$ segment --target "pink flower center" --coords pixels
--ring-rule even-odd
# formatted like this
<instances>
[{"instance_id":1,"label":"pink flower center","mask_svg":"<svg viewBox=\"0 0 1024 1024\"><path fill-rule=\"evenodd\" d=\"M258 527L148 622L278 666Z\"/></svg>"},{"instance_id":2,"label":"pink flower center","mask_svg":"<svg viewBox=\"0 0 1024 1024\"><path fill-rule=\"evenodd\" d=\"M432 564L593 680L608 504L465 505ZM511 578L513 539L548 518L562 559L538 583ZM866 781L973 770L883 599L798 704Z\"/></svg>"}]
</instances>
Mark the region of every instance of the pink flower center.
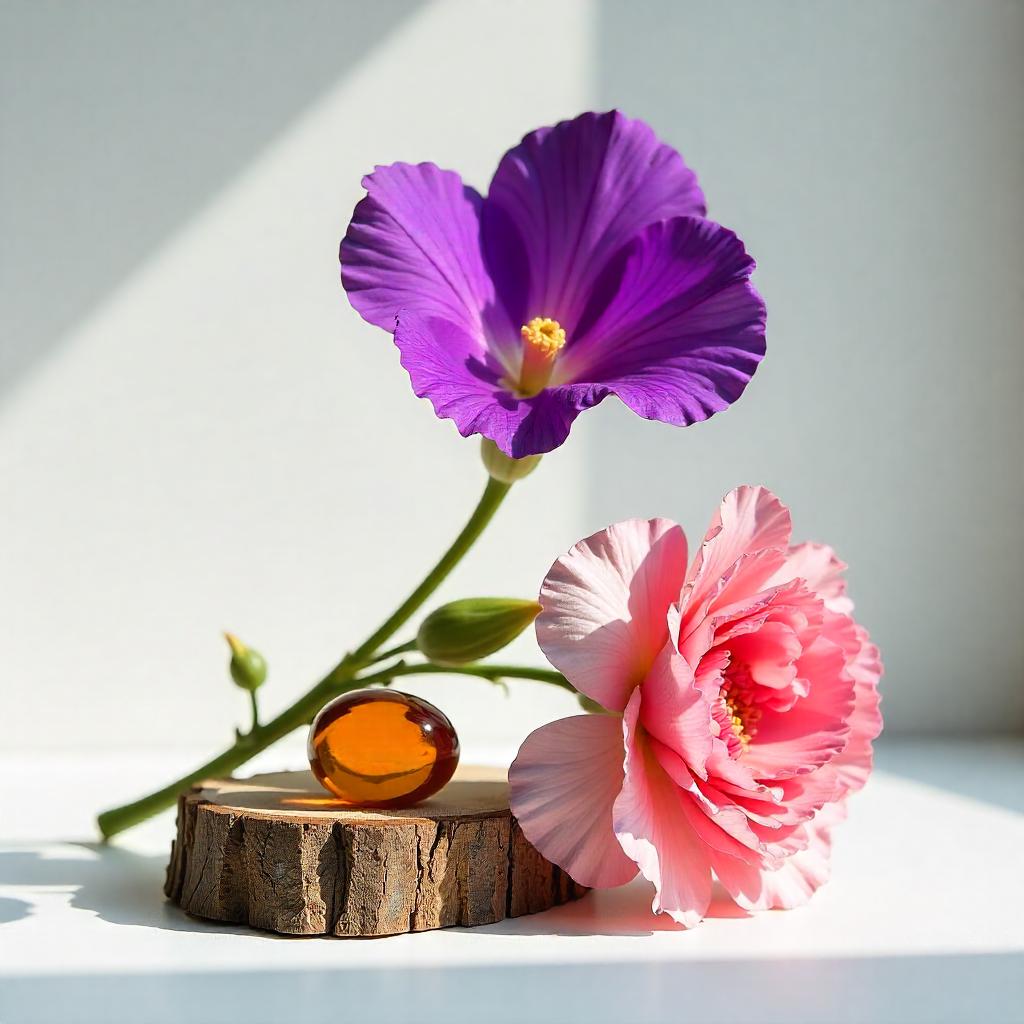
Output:
<instances>
[{"instance_id":1,"label":"pink flower center","mask_svg":"<svg viewBox=\"0 0 1024 1024\"><path fill-rule=\"evenodd\" d=\"M726 742L729 755L735 759L746 751L756 733L762 713L755 703L755 686L748 669L742 665L731 665L728 670L712 715L719 727L720 735Z\"/></svg>"}]
</instances>

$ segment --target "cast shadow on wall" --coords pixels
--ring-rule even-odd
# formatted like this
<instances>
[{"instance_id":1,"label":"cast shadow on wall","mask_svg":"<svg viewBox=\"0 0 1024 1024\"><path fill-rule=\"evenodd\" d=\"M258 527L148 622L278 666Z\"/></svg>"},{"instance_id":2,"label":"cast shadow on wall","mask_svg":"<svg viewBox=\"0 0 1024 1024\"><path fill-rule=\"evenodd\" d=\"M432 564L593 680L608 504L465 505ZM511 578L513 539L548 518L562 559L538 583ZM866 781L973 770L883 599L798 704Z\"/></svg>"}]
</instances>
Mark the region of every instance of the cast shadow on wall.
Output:
<instances>
[{"instance_id":1,"label":"cast shadow on wall","mask_svg":"<svg viewBox=\"0 0 1024 1024\"><path fill-rule=\"evenodd\" d=\"M345 76L423 2L415 0L357 6L310 0L298 12L289 4L261 3L258 18L244 0L229 0L213 5L188 0L175 6L10 4L0 12L0 233L0 309L4 309L0 349L0 399L154 249L232 180L323 93Z\"/></svg>"}]
</instances>

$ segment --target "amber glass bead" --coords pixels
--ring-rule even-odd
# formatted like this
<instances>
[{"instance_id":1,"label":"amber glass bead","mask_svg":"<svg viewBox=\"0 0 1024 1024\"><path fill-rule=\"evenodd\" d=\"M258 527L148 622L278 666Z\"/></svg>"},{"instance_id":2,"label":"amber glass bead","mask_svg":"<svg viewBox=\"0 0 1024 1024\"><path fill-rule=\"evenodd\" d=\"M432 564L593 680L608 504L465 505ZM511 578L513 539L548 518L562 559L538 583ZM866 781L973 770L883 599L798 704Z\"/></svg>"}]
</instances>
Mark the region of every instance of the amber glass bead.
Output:
<instances>
[{"instance_id":1,"label":"amber glass bead","mask_svg":"<svg viewBox=\"0 0 1024 1024\"><path fill-rule=\"evenodd\" d=\"M312 723L308 743L308 754L312 771L323 786L341 802L349 806L403 807L412 805L436 793L451 779L459 760L459 740L450 720L437 708L420 698L391 689L367 689L338 696L321 710Z\"/></svg>"}]
</instances>

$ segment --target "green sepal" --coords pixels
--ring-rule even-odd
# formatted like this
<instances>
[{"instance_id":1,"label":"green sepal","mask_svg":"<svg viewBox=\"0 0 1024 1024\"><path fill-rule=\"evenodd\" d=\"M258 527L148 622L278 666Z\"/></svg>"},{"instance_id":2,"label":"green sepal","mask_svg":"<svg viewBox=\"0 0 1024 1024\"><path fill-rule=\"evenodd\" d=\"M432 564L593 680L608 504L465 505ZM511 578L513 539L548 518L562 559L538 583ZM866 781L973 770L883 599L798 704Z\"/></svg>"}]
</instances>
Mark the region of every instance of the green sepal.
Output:
<instances>
[{"instance_id":1,"label":"green sepal","mask_svg":"<svg viewBox=\"0 0 1024 1024\"><path fill-rule=\"evenodd\" d=\"M512 458L506 455L489 438L483 438L481 444L481 457L488 474L494 479L502 483L511 484L529 475L537 466L541 460L541 455L528 456L518 459Z\"/></svg>"}]
</instances>

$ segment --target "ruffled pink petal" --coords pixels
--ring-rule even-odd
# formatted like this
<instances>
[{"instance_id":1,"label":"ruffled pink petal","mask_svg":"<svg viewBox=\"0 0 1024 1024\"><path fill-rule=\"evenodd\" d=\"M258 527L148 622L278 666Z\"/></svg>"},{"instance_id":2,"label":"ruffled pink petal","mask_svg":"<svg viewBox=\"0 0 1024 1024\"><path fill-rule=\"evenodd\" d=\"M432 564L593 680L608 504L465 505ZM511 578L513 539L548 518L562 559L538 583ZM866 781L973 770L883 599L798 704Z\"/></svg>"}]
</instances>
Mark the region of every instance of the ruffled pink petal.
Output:
<instances>
[{"instance_id":1,"label":"ruffled pink petal","mask_svg":"<svg viewBox=\"0 0 1024 1024\"><path fill-rule=\"evenodd\" d=\"M854 680L846 670L846 660L841 648L822 637L803 653L798 664L798 675L811 681L809 696L797 701L792 708L782 711L765 708L749 747L742 758L758 779L784 779L810 772L836 757L846 745L850 734L850 719L854 706Z\"/></svg>"},{"instance_id":2,"label":"ruffled pink petal","mask_svg":"<svg viewBox=\"0 0 1024 1024\"><path fill-rule=\"evenodd\" d=\"M847 744L834 763L841 782L848 792L862 789L871 772L873 761L873 741L880 733L883 725L878 685L883 669L878 648L870 642L867 631L856 624L856 635L860 646L856 656L846 665L855 682L855 702L850 718L850 734Z\"/></svg>"},{"instance_id":3,"label":"ruffled pink petal","mask_svg":"<svg viewBox=\"0 0 1024 1024\"><path fill-rule=\"evenodd\" d=\"M622 711L634 686L641 682L668 639L668 608L678 600L685 572L687 549L683 529L666 519L647 520L631 520L614 525L582 541L554 563L542 586L539 599L543 609L536 623L538 643L552 664L580 691L606 708Z\"/></svg>"},{"instance_id":4,"label":"ruffled pink petal","mask_svg":"<svg viewBox=\"0 0 1024 1024\"><path fill-rule=\"evenodd\" d=\"M796 578L803 578L809 587L823 598L826 606L830 611L848 614L853 610L853 603L846 595L846 582L842 575L847 567L836 555L831 547L817 543L803 543L789 548L785 561L778 571L768 582L768 586L784 584Z\"/></svg>"},{"instance_id":5,"label":"ruffled pink petal","mask_svg":"<svg viewBox=\"0 0 1024 1024\"><path fill-rule=\"evenodd\" d=\"M751 827L762 840L768 839L776 830L786 827L784 820L786 809L781 803L781 792L778 786L769 787L762 784L751 787L738 787L721 777L710 781L697 780L698 789L717 807L733 803L742 810Z\"/></svg>"},{"instance_id":6,"label":"ruffled pink petal","mask_svg":"<svg viewBox=\"0 0 1024 1024\"><path fill-rule=\"evenodd\" d=\"M510 806L526 838L545 858L559 866L580 884L596 888L618 886L631 880L637 874L637 865L623 852L613 828L612 809L624 781L622 720L616 716L588 715L562 719L537 729L526 740L509 770Z\"/></svg>"},{"instance_id":7,"label":"ruffled pink petal","mask_svg":"<svg viewBox=\"0 0 1024 1024\"><path fill-rule=\"evenodd\" d=\"M647 731L682 758L689 770L703 778L707 778L706 762L712 751L712 732L711 703L695 682L693 671L669 640L663 647L643 682L643 699L641 707L641 723Z\"/></svg>"},{"instance_id":8,"label":"ruffled pink petal","mask_svg":"<svg viewBox=\"0 0 1024 1024\"><path fill-rule=\"evenodd\" d=\"M688 606L695 608L719 585L722 579L736 564L741 557L769 549L787 548L792 528L790 514L775 495L762 486L740 486L726 495L714 517L687 577L684 599Z\"/></svg>"},{"instance_id":9,"label":"ruffled pink petal","mask_svg":"<svg viewBox=\"0 0 1024 1024\"><path fill-rule=\"evenodd\" d=\"M712 735L711 750L705 765L705 777L712 780L726 792L760 796L768 794L766 788L757 781L749 768L741 761L735 760L729 755L727 744L717 735ZM713 707L719 696L730 659L728 650L718 648L710 651L700 659L694 675L695 685L701 692L706 702Z\"/></svg>"},{"instance_id":10,"label":"ruffled pink petal","mask_svg":"<svg viewBox=\"0 0 1024 1024\"><path fill-rule=\"evenodd\" d=\"M801 848L787 857L774 869L767 868L759 871L743 861L720 854L714 855L714 868L716 876L738 905L749 910L790 909L806 904L814 892L830 877L831 829L846 818L845 803L829 804L805 827L806 834L800 837Z\"/></svg>"},{"instance_id":11,"label":"ruffled pink petal","mask_svg":"<svg viewBox=\"0 0 1024 1024\"><path fill-rule=\"evenodd\" d=\"M823 601L799 579L780 586L748 592L733 588L726 575L726 590L729 600L725 604L714 594L699 608L688 607L679 629L679 651L692 664L699 664L715 649L730 651L730 660L742 664L743 658L731 653L736 646L741 653L744 642L739 638L750 637L753 644L757 643L756 637L770 621L783 623L794 633L802 645L811 642L820 631L824 613ZM771 556L782 556L776 549L763 552L755 558L771 562ZM794 687L799 676L798 671L790 685Z\"/></svg>"},{"instance_id":12,"label":"ruffled pink petal","mask_svg":"<svg viewBox=\"0 0 1024 1024\"><path fill-rule=\"evenodd\" d=\"M781 588L769 586L768 582L785 561L785 551L781 548L764 548L741 555L733 565L723 573L718 583L711 588L706 599L709 610L717 613L725 608L748 601L753 595L764 592L770 593Z\"/></svg>"},{"instance_id":13,"label":"ruffled pink petal","mask_svg":"<svg viewBox=\"0 0 1024 1024\"><path fill-rule=\"evenodd\" d=\"M750 820L742 808L708 783L696 779L679 755L664 744L652 737L649 741L653 753L658 763L683 794L681 806L689 824L704 843L713 849L753 862L761 863L763 845L761 839L752 829ZM646 703L646 690L642 698Z\"/></svg>"},{"instance_id":14,"label":"ruffled pink petal","mask_svg":"<svg viewBox=\"0 0 1024 1024\"><path fill-rule=\"evenodd\" d=\"M796 628L788 622L776 620L767 622L758 630L738 638L729 646L732 658L746 665L754 682L761 686L777 689L789 688L797 677L796 662L803 649Z\"/></svg>"},{"instance_id":15,"label":"ruffled pink petal","mask_svg":"<svg viewBox=\"0 0 1024 1024\"><path fill-rule=\"evenodd\" d=\"M620 844L627 855L638 864L641 872L655 887L654 912L667 914L678 923L690 928L697 925L705 915L711 899L711 872L710 849L692 828L683 803L688 797L672 780L658 762L638 725L642 690L636 689L624 712L626 735L625 783L613 807L613 825Z\"/></svg>"},{"instance_id":16,"label":"ruffled pink petal","mask_svg":"<svg viewBox=\"0 0 1024 1024\"><path fill-rule=\"evenodd\" d=\"M815 816L823 807L841 798L847 790L841 780L837 765L840 754L814 770L777 781L773 785L781 792L781 802L786 810L777 819L786 824L805 823Z\"/></svg>"},{"instance_id":17,"label":"ruffled pink petal","mask_svg":"<svg viewBox=\"0 0 1024 1024\"><path fill-rule=\"evenodd\" d=\"M815 773L769 785L759 784L754 788L739 787L723 779L715 778L715 785L725 796L733 798L750 820L752 830L766 843L774 842L789 829L799 826L810 820L826 801L822 800L805 805L789 799L789 794L795 791L795 784L815 775ZM834 788L828 791L830 796L837 792Z\"/></svg>"},{"instance_id":18,"label":"ruffled pink petal","mask_svg":"<svg viewBox=\"0 0 1024 1024\"><path fill-rule=\"evenodd\" d=\"M717 640L715 633L722 623L741 618L774 601L776 593L787 588L768 587L767 582L784 563L791 525L788 510L765 488L744 486L727 494L708 530L687 576L682 596L678 634L679 649L692 664Z\"/></svg>"},{"instance_id":19,"label":"ruffled pink petal","mask_svg":"<svg viewBox=\"0 0 1024 1024\"><path fill-rule=\"evenodd\" d=\"M706 591L700 603L692 602L685 585L677 624L670 633L676 637L679 651L691 664L698 665L711 653L711 649L733 635L743 632L750 632L760 627L770 614L768 609L778 590L759 591L755 589L755 593L734 594L735 600L723 607L718 604L717 597L727 585L731 577L728 573L717 586ZM743 556L736 564L732 571L740 570L747 557Z\"/></svg>"}]
</instances>

